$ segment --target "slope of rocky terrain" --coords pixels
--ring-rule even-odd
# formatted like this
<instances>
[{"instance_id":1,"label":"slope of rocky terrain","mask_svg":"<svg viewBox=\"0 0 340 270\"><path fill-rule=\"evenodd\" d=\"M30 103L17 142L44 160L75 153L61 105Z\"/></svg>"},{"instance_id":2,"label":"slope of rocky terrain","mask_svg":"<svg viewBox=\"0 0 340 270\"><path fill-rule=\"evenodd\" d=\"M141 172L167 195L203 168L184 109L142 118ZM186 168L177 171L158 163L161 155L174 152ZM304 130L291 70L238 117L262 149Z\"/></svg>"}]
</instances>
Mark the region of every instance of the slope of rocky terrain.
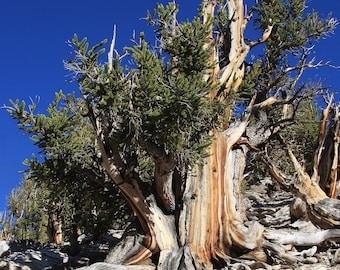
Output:
<instances>
[{"instance_id":1,"label":"slope of rocky terrain","mask_svg":"<svg viewBox=\"0 0 340 270\"><path fill-rule=\"evenodd\" d=\"M293 207L297 200L289 193L274 185L270 179L265 179L255 184L250 183L244 191L245 198L244 203L247 210L247 215L249 222L256 221L264 226L267 237L277 237L278 245L274 246L269 243L264 243L265 249L255 251L238 258L230 258L228 269L270 269L274 270L285 269L317 269L321 270L332 269L340 269L340 238L333 237L331 241L322 241L317 245L312 245L319 234L327 233L317 228L310 222L303 218L303 214L296 213ZM62 246L21 242L10 242L8 251L4 252L0 259L0 269L22 269L27 270L56 269L108 270L112 269L121 270L130 269L141 270L156 269L153 264L138 266L132 266L112 265L105 263L105 259L111 247L117 243L123 231L112 231L95 242L89 237L82 236L79 240L81 252L74 256L70 256L70 244L64 242ZM305 241L298 241L302 234L311 237L310 245ZM291 237L296 237L295 241L290 241ZM258 258L257 262L252 258ZM340 233L336 231L336 236Z\"/></svg>"}]
</instances>

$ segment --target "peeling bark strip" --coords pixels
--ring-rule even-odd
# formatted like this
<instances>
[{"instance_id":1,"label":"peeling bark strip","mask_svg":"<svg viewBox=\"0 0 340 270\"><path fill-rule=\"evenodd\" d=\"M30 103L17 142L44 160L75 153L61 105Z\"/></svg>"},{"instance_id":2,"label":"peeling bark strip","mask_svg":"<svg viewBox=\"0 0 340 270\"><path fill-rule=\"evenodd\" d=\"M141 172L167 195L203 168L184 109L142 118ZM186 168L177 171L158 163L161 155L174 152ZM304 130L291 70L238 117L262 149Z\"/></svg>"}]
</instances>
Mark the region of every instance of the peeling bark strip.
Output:
<instances>
[{"instance_id":1,"label":"peeling bark strip","mask_svg":"<svg viewBox=\"0 0 340 270\"><path fill-rule=\"evenodd\" d=\"M260 246L262 241L264 228L257 223L249 223L245 227L242 202L236 198L240 198L240 184L244 171L246 153L245 149L233 151L232 147L238 140L239 128L242 129L242 124L234 128L234 132L230 132L227 136L222 132L216 132L215 139L211 148L211 154L207 161L202 168L198 168L188 179L187 189L185 191L186 197L180 224L183 224L184 229L181 233L181 245L188 245L195 259L197 269L211 265L211 261L222 261L228 256L232 254L232 247L251 250Z\"/></svg>"},{"instance_id":2,"label":"peeling bark strip","mask_svg":"<svg viewBox=\"0 0 340 270\"><path fill-rule=\"evenodd\" d=\"M339 146L339 141L340 135L339 128L340 122L339 107L332 108L333 97L332 96L328 103L328 105L323 111L319 129L318 146L315 153L314 161L313 174L311 177L312 182L314 182L322 188L330 198L336 198L337 196L336 183L337 185L337 176L339 156L338 150ZM333 109L335 111L332 113Z\"/></svg>"},{"instance_id":3,"label":"peeling bark strip","mask_svg":"<svg viewBox=\"0 0 340 270\"><path fill-rule=\"evenodd\" d=\"M339 154L338 151L340 134L339 133L339 109L337 106L331 114L331 117L329 117L329 113L326 114L327 118L323 120L323 122L328 120L329 129L322 134L323 138L321 141L320 157L318 165L318 170L319 176L318 178L320 187L326 192L329 197L333 198L337 198L336 186L337 180L338 162L338 158ZM331 110L328 105L327 110ZM319 136L321 137L321 132Z\"/></svg>"},{"instance_id":4,"label":"peeling bark strip","mask_svg":"<svg viewBox=\"0 0 340 270\"><path fill-rule=\"evenodd\" d=\"M334 129L333 150L333 159L329 177L329 181L326 181L326 185L325 185L324 189L328 188L328 193L327 193L330 198L336 199L338 194L337 193L337 189L339 158L339 152L340 132L340 121L339 123L340 116L339 111L339 107L337 107L335 113L335 117L333 118L337 119L335 125ZM339 193L340 195L340 191L339 189ZM339 183L340 185L340 180Z\"/></svg>"},{"instance_id":5,"label":"peeling bark strip","mask_svg":"<svg viewBox=\"0 0 340 270\"><path fill-rule=\"evenodd\" d=\"M187 180L183 209L179 224L181 245L190 247L197 269L212 267L211 261L221 262L234 253L235 248L242 250L251 250L262 247L264 227L255 222L251 223L245 223L245 216L240 188L244 170L247 151L246 147L239 146L238 144L247 127L251 115L253 111L260 109L273 102L271 98L260 104L253 106L254 98L242 120L231 126L224 132L215 131L211 132L214 139L210 151L209 157L204 165L195 169Z\"/></svg>"}]
</instances>

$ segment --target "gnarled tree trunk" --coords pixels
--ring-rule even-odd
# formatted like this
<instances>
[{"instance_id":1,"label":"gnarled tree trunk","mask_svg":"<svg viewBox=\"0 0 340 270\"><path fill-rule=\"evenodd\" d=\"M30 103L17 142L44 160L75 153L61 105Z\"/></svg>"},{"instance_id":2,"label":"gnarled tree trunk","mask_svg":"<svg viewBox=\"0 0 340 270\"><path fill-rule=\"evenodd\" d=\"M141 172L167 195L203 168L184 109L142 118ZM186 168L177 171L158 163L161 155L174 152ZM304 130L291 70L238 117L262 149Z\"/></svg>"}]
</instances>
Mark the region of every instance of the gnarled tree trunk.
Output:
<instances>
[{"instance_id":1,"label":"gnarled tree trunk","mask_svg":"<svg viewBox=\"0 0 340 270\"><path fill-rule=\"evenodd\" d=\"M195 167L183 178L175 178L175 161L155 145L144 145L145 150L152 155L155 161L155 183L156 197L152 195L145 198L132 177L127 181L123 179L116 169L117 160L111 159L107 154L101 140L101 131L97 130L98 139L105 167L110 176L119 187L133 209L145 234L141 238L140 244L133 248L124 242L117 246L106 261L113 263L138 263L155 253L159 253L158 269L212 269L213 265L223 265L228 256L246 252L261 247L263 238L263 227L257 223L247 223L242 202L241 187L248 149L248 145L240 143L251 115L253 103L248 112L241 121L223 130L212 130L213 142L209 151L210 157L206 159L203 165ZM243 1L239 0L228 1L231 37L230 42L229 63L223 70L219 71L214 52L212 48L211 64L216 64L210 73L219 85L224 85L224 91L236 90L242 80L244 69L243 63L251 46L244 44L243 33L247 22L244 17ZM202 20L209 24L209 19L214 16L216 1L203 1L205 13ZM252 43L252 46L264 41L269 35L265 35L260 41ZM211 92L211 98L217 98L217 89ZM175 197L180 207L175 210ZM126 256L121 256L122 249L126 251ZM212 47L214 43L208 43L207 48ZM173 190L174 185L178 187Z\"/></svg>"},{"instance_id":2,"label":"gnarled tree trunk","mask_svg":"<svg viewBox=\"0 0 340 270\"><path fill-rule=\"evenodd\" d=\"M143 142L138 142L154 160L155 168L153 194L145 195L134 172L121 173L124 163L119 156L111 153L115 151L108 151L103 138L103 129L94 114L92 120L97 133L97 138L104 166L111 180L119 186L125 199L129 202L139 222L140 228L129 230L107 258L107 262L114 264L136 264L146 262L150 257L157 261L157 269L212 269L213 267L226 265L229 257L249 253L249 257L262 261L266 261L266 255L261 248L273 248L266 238L263 226L256 222L248 222L246 217L242 199L241 184L245 170L247 153L266 141L271 134L270 130L260 126L256 131L247 128L252 115L261 113L278 101L273 96L255 105L256 94L243 115L242 119L220 129L211 131L213 142L209 149L209 156L204 163L193 168L188 172L179 172L174 158L157 145ZM244 18L243 0L227 0L229 14L230 44L227 65L219 70L214 48L212 30L210 34L211 41L205 45L207 49L211 48L211 64L215 64L209 73L222 89L215 89L210 93L211 98L223 98L222 92L236 91L243 79L245 59L251 47L263 42L269 37L272 27L270 25L259 40L245 44L243 34L248 20ZM297 173L296 181L292 183L294 190L308 205L310 215L317 224L327 223L327 227L339 227L338 216L322 216L324 208L322 203L329 198L314 179L307 175L294 156L292 152L288 151ZM332 165L328 167L328 176L324 179L334 179L324 185L330 188L329 194L333 194L336 176L337 146L333 140L334 145L328 147L333 150ZM213 17L216 1L205 0L203 21L209 24L209 18ZM266 160L273 177L283 184L287 184L284 177L270 161ZM319 170L323 159L318 155L315 170ZM338 204L333 202L334 208Z\"/></svg>"}]
</instances>

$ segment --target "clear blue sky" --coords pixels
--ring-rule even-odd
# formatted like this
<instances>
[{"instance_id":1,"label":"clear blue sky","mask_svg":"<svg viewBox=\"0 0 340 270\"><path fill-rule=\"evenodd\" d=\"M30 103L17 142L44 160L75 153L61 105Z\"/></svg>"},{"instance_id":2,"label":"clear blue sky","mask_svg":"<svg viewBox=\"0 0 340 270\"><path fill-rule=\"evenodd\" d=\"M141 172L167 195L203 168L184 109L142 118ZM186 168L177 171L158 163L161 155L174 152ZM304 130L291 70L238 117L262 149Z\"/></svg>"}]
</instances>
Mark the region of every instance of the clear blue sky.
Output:
<instances>
[{"instance_id":1,"label":"clear blue sky","mask_svg":"<svg viewBox=\"0 0 340 270\"><path fill-rule=\"evenodd\" d=\"M146 16L146 10L152 10L156 2L166 3L168 1L149 1L133 0L123 1L101 0L97 1L81 0L35 0L31 1L23 0L14 0L10 1L2 1L0 9L0 51L1 55L0 70L0 105L9 104L8 99L23 99L28 102L30 98L40 97L39 111L44 113L46 106L54 99L54 93L62 89L66 92L77 91L76 85L66 83L68 73L64 70L62 61L70 58L70 49L65 41L72 39L74 33L77 33L79 38L88 37L89 42L93 44L106 38L110 39L112 35L113 24L117 24L117 34L116 47L119 51L124 45L131 45L130 40L134 30L138 33L146 29L146 22L140 19ZM0 212L5 209L6 198L12 189L17 186L22 175L17 172L26 168L21 164L25 158L30 158L32 153L36 153L37 149L33 146L30 140L19 131L14 121L10 118L5 110L0 109ZM333 65L340 65L340 31L338 26L335 35L318 43L315 49L317 59L330 60ZM334 17L340 19L340 2L332 0L311 0L307 5L321 13L325 17L332 11ZM335 91L340 91L340 69L334 70L325 68L315 71L315 75L333 87ZM191 17L196 11L200 0L191 1L177 0L180 7L180 14L182 18ZM250 5L256 0L246 0Z\"/></svg>"}]
</instances>

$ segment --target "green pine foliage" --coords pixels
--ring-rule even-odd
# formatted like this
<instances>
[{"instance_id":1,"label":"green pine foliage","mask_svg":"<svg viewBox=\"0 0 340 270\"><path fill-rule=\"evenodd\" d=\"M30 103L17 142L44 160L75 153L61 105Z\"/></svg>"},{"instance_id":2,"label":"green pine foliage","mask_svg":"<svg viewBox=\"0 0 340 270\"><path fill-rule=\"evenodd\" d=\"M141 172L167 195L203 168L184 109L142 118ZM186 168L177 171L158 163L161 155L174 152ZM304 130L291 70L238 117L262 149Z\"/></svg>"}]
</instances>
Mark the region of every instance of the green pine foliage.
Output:
<instances>
[{"instance_id":1,"label":"green pine foliage","mask_svg":"<svg viewBox=\"0 0 340 270\"><path fill-rule=\"evenodd\" d=\"M21 182L20 186L12 191L8 199L7 207L9 211L10 220L12 221L8 229L11 236L18 240L30 240L44 242L48 241L46 232L48 220L48 215L46 207L47 191L45 188L36 186L38 185L28 177L25 177Z\"/></svg>"},{"instance_id":2,"label":"green pine foliage","mask_svg":"<svg viewBox=\"0 0 340 270\"><path fill-rule=\"evenodd\" d=\"M88 119L83 116L86 112L82 99L76 98L72 94L64 95L61 91L56 94L56 98L47 109L47 114L35 114L36 103L26 107L24 102L12 101L12 108L8 111L12 117L17 120L19 128L29 135L34 144L39 148L42 158L38 158L33 155L31 159L24 162L28 167L27 171L31 180L37 188L45 187L48 191L42 207L46 209L49 215L55 214L62 220L66 238L72 231L72 226L77 226L83 231L94 234L96 236L110 228L120 228L125 226L126 220L130 215L130 211L121 198L117 188L109 182L102 166L95 142L94 134Z\"/></svg>"},{"instance_id":3,"label":"green pine foliage","mask_svg":"<svg viewBox=\"0 0 340 270\"><path fill-rule=\"evenodd\" d=\"M0 212L0 239L1 241L4 240L6 241L10 239L11 237L11 226L12 222L11 221L11 217L6 210L2 212Z\"/></svg>"},{"instance_id":4,"label":"green pine foliage","mask_svg":"<svg viewBox=\"0 0 340 270\"><path fill-rule=\"evenodd\" d=\"M305 100L301 102L301 103L296 113L296 116L293 124L288 126L282 135L284 139L293 150L297 157L305 167L307 172L311 175L313 170L314 158L314 152L316 148L319 132L319 125L320 121L319 117L320 109L315 101Z\"/></svg>"},{"instance_id":5,"label":"green pine foliage","mask_svg":"<svg viewBox=\"0 0 340 270\"><path fill-rule=\"evenodd\" d=\"M206 43L209 24L203 24L198 17L191 22L184 22L173 28L172 24L177 10L172 3L167 6L158 5L153 14L148 16L149 22L155 29L156 34L161 38L159 46L152 48L146 41L143 33L133 47L125 48L134 64L130 67L122 67L117 57L112 70L108 69L107 64L100 64L98 59L103 51L100 46L103 42L95 46L87 52L89 46L85 39L79 41L76 35L72 41L76 49L76 59L67 63L67 67L75 73L82 92L90 108L93 118L98 118L102 124L101 130L106 140L105 144L123 154L126 149L135 148L137 156L144 151L142 144L149 143L161 146L168 153L176 157L178 161L186 166L191 166L206 155L205 150L209 142L209 132L212 128L217 126L218 114L222 112L223 105L217 101L212 101L207 94L215 87L211 80L205 80L204 76L208 73L209 65L208 59L210 51L202 46Z\"/></svg>"},{"instance_id":6,"label":"green pine foliage","mask_svg":"<svg viewBox=\"0 0 340 270\"><path fill-rule=\"evenodd\" d=\"M269 38L264 45L264 49L259 53L258 57L253 55L246 67L246 76L240 88L239 92L242 98L248 93L257 93L257 101L260 102L271 96L278 96L280 92L291 92L295 89L290 89L297 75L300 68L307 63L313 47L316 41L331 34L337 25L337 21L330 16L325 19L320 18L319 13L307 9L308 1L302 0L267 0L261 1L251 9L254 19L254 29L261 35L267 28L269 24L273 27ZM296 91L301 85L294 85ZM292 68L291 72L286 71Z\"/></svg>"}]
</instances>

